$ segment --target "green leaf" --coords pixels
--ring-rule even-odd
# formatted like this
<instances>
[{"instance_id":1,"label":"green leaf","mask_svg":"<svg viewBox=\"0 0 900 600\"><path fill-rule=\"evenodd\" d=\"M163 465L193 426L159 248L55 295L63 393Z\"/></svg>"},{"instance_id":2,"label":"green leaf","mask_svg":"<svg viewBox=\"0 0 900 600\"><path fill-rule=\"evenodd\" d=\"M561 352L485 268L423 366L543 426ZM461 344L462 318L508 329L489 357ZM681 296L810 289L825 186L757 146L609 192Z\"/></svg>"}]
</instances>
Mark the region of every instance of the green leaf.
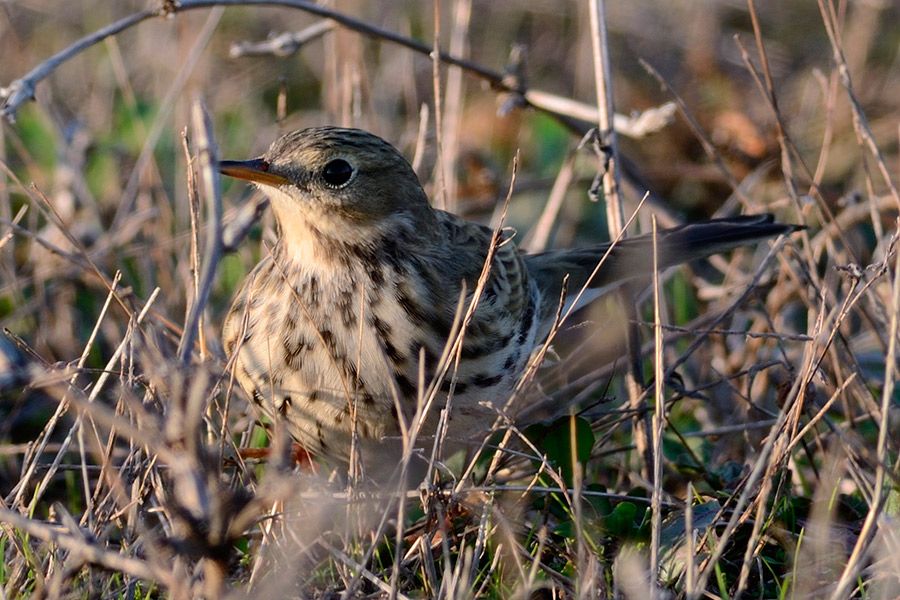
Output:
<instances>
[{"instance_id":1,"label":"green leaf","mask_svg":"<svg viewBox=\"0 0 900 600\"><path fill-rule=\"evenodd\" d=\"M609 534L614 537L620 538L629 537L635 529L638 512L638 507L632 502L625 501L618 504L608 516L604 520L604 524Z\"/></svg>"},{"instance_id":2,"label":"green leaf","mask_svg":"<svg viewBox=\"0 0 900 600\"><path fill-rule=\"evenodd\" d=\"M548 426L539 425L530 427L526 430L526 434L545 455L552 467L559 470L566 485L572 485L574 478L573 453L575 462L584 465L588 461L595 441L595 437L588 421L579 417L565 417L557 420ZM574 454L572 443L574 439Z\"/></svg>"}]
</instances>

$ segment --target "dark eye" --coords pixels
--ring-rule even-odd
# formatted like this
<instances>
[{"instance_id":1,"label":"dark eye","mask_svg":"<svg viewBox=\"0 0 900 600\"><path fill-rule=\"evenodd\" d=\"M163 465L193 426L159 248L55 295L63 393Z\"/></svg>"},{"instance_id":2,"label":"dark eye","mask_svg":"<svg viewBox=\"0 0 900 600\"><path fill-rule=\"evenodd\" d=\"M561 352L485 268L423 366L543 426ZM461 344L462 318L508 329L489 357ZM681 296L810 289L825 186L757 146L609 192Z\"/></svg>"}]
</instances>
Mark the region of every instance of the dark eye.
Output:
<instances>
[{"instance_id":1,"label":"dark eye","mask_svg":"<svg viewBox=\"0 0 900 600\"><path fill-rule=\"evenodd\" d=\"M354 174L354 170L351 164L343 159L334 159L326 164L323 169L321 175L326 184L335 188L339 188L347 184Z\"/></svg>"}]
</instances>

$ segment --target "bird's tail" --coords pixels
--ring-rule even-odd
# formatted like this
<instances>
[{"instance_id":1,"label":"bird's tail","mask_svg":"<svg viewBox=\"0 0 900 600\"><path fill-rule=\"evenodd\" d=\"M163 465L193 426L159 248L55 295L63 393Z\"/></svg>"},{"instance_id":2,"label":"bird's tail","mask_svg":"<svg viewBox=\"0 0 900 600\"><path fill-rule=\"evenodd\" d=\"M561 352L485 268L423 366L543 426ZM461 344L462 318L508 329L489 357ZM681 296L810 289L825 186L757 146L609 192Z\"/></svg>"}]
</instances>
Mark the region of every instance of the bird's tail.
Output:
<instances>
[{"instance_id":1,"label":"bird's tail","mask_svg":"<svg viewBox=\"0 0 900 600\"><path fill-rule=\"evenodd\" d=\"M557 250L526 256L529 274L536 278L544 296L560 293L563 279L568 274L567 291L573 295L587 283L589 289L604 292L630 280L647 277L653 273L653 235L647 234L621 240L615 244L607 243L567 250ZM716 219L688 224L659 231L657 235L658 266L662 269L772 237L800 230L803 226L775 222L772 214L761 214ZM609 254L595 275L590 276L608 250Z\"/></svg>"}]
</instances>

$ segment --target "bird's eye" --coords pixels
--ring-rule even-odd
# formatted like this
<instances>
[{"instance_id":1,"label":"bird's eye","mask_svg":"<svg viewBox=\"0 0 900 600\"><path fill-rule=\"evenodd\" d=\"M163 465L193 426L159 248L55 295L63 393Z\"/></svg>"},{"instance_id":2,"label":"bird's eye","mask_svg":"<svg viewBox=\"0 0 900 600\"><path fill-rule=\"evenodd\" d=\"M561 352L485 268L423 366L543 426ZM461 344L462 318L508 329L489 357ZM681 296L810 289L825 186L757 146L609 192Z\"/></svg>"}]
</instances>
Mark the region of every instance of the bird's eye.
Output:
<instances>
[{"instance_id":1,"label":"bird's eye","mask_svg":"<svg viewBox=\"0 0 900 600\"><path fill-rule=\"evenodd\" d=\"M334 159L327 163L323 169L321 175L326 184L334 188L340 188L346 185L351 179L354 173L354 168L350 163L343 159Z\"/></svg>"}]
</instances>

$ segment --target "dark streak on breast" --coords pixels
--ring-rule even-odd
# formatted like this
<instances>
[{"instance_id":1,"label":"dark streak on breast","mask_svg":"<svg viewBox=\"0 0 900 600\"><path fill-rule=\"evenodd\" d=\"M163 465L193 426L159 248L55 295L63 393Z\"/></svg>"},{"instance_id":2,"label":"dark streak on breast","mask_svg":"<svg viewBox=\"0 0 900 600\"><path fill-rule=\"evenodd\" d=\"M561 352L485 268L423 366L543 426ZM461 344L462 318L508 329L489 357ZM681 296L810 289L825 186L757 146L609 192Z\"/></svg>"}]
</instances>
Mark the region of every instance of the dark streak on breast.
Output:
<instances>
[{"instance_id":1,"label":"dark streak on breast","mask_svg":"<svg viewBox=\"0 0 900 600\"><path fill-rule=\"evenodd\" d=\"M321 337L327 349L328 349L332 356L334 356L336 348L336 341L334 335L331 330L327 329L322 329L320 332Z\"/></svg>"},{"instance_id":2,"label":"dark streak on breast","mask_svg":"<svg viewBox=\"0 0 900 600\"><path fill-rule=\"evenodd\" d=\"M345 289L340 292L338 303L338 307L343 325L348 329L355 327L357 320L357 306L355 306L353 290Z\"/></svg>"}]
</instances>

